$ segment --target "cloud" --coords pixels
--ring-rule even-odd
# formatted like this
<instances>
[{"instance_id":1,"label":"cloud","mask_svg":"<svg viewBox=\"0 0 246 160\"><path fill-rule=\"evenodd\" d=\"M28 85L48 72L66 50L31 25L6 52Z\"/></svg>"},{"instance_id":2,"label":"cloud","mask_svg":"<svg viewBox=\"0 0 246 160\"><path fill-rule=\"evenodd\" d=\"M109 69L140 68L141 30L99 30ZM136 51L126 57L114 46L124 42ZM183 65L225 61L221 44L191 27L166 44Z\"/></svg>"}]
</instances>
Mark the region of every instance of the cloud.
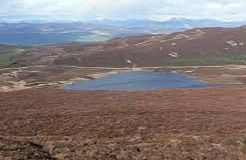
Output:
<instances>
[{"instance_id":1,"label":"cloud","mask_svg":"<svg viewBox=\"0 0 246 160\"><path fill-rule=\"evenodd\" d=\"M59 19L67 18L81 20L92 19L96 19L99 17L103 17L111 19L129 19L133 18L140 19L153 19L160 20L168 18L175 17L196 18L201 19L208 18L206 19L235 20L246 20L246 12L244 12L246 5L246 0L174 0L105 0L0 0L0 16L10 17L8 18L19 16L27 18L38 16L42 16L51 17Z\"/></svg>"}]
</instances>

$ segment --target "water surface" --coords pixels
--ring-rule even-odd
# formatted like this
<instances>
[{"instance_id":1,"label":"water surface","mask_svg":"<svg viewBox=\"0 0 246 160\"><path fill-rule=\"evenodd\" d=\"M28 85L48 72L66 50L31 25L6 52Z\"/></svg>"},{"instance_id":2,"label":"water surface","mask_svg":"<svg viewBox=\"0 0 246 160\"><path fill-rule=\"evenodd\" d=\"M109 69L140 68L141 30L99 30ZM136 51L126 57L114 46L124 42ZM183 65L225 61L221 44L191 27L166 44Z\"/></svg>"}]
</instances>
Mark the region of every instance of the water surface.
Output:
<instances>
[{"instance_id":1,"label":"water surface","mask_svg":"<svg viewBox=\"0 0 246 160\"><path fill-rule=\"evenodd\" d=\"M78 82L79 83L69 84L64 86L64 89L71 90L149 90L157 89L184 88L193 88L206 87L207 85L208 84L202 82L195 78L187 76L172 73L160 72L135 71L130 71L132 72L123 72L112 75L97 79L93 80Z\"/></svg>"}]
</instances>

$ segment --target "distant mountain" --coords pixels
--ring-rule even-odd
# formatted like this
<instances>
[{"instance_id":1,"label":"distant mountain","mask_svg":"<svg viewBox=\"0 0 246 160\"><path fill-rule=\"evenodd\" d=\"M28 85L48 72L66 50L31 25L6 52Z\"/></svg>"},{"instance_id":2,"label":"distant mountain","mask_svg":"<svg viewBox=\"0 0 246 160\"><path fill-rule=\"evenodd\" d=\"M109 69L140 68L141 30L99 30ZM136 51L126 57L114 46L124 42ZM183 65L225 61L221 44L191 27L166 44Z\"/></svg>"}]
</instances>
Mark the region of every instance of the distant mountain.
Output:
<instances>
[{"instance_id":1,"label":"distant mountain","mask_svg":"<svg viewBox=\"0 0 246 160\"><path fill-rule=\"evenodd\" d=\"M122 21L106 20L94 21L94 24L98 24L103 25L118 27L133 28L145 28L146 30L164 32L162 31L169 32L178 31L195 28L208 27L224 27L226 28L239 27L246 24L246 22L242 21L235 21L229 22L207 19L196 20L181 18L172 18L172 19L165 21L161 21L141 20L128 20Z\"/></svg>"},{"instance_id":2,"label":"distant mountain","mask_svg":"<svg viewBox=\"0 0 246 160\"><path fill-rule=\"evenodd\" d=\"M246 22L241 21L237 21L227 22L215 20L209 19L196 20L184 19L174 18L165 22L164 21L164 26L168 28L168 27L179 28L183 28L190 29L194 28L209 27L224 27L226 28L239 27L246 24Z\"/></svg>"},{"instance_id":3,"label":"distant mountain","mask_svg":"<svg viewBox=\"0 0 246 160\"><path fill-rule=\"evenodd\" d=\"M26 23L20 22L22 23L0 23L0 44L21 45L41 45L63 43L75 43L73 42L82 43L87 43L104 41L120 37L124 37L132 35L138 35L144 32L132 29L132 30L117 27L100 25L80 22L66 23Z\"/></svg>"},{"instance_id":4,"label":"distant mountain","mask_svg":"<svg viewBox=\"0 0 246 160\"><path fill-rule=\"evenodd\" d=\"M234 27L238 27L246 24L246 23L242 22L225 22L214 20L194 20L186 19L174 18L167 21L134 20L126 20L122 21L116 20L110 20L106 19L94 21L80 22L45 22L43 19L39 21L31 22L17 22L7 23L5 22L0 23L0 44L21 45L41 45L63 43L87 43L104 41L116 38L121 38L129 36L143 35L150 34L163 34L186 30L189 29L203 27L224 27L229 28ZM3 17L2 21L4 21ZM1 22L1 16L0 21Z\"/></svg>"}]
</instances>

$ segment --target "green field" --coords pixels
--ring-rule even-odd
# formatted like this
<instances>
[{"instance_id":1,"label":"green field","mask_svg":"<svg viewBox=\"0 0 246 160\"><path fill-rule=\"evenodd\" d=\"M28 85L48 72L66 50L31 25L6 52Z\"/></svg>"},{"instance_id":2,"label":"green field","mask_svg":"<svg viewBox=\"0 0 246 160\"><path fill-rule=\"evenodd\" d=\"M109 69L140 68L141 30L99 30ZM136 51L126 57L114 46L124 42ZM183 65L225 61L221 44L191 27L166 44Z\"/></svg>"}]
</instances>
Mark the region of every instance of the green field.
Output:
<instances>
[{"instance_id":1,"label":"green field","mask_svg":"<svg viewBox=\"0 0 246 160\"><path fill-rule=\"evenodd\" d=\"M0 68L13 67L17 65L13 65L12 62L13 58L17 57L15 56L19 56L23 54L24 54L24 50L20 49L15 49L17 50L4 50L0 51Z\"/></svg>"},{"instance_id":2,"label":"green field","mask_svg":"<svg viewBox=\"0 0 246 160\"><path fill-rule=\"evenodd\" d=\"M204 66L209 65L213 66L216 65L245 65L246 63L246 53L245 55L233 54L225 54L223 55L218 56L203 55L192 58L179 58L169 61L169 65L172 66L188 66L195 65L199 66L206 65Z\"/></svg>"}]
</instances>

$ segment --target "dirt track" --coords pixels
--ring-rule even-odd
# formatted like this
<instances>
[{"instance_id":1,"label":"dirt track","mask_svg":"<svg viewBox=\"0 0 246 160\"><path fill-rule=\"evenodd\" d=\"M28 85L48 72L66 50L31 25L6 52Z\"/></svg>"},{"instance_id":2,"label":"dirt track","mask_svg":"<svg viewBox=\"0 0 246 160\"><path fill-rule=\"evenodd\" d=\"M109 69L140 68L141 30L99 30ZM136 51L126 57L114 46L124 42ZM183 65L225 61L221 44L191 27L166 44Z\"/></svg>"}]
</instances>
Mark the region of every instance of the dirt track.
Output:
<instances>
[{"instance_id":1,"label":"dirt track","mask_svg":"<svg viewBox=\"0 0 246 160\"><path fill-rule=\"evenodd\" d=\"M105 91L77 92L48 89L37 89L27 90L5 93L0 93L0 134L3 138L30 141L43 145L44 147L51 155L60 159L183 159L209 159L214 160L229 159L234 160L238 159L242 160L246 159L246 88L229 88L225 89L216 89L178 90L169 90L142 92L127 92Z\"/></svg>"}]
</instances>

